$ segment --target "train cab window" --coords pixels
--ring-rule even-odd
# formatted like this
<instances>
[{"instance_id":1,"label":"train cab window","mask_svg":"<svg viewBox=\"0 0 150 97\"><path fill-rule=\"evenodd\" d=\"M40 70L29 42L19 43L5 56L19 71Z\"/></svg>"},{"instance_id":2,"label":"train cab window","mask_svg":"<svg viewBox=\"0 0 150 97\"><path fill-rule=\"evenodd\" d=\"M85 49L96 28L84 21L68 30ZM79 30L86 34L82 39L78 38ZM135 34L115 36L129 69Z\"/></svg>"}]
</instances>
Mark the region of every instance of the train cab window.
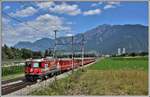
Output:
<instances>
[{"instance_id":1,"label":"train cab window","mask_svg":"<svg viewBox=\"0 0 150 97\"><path fill-rule=\"evenodd\" d=\"M33 67L36 67L34 68L39 67L39 63L33 63Z\"/></svg>"},{"instance_id":2,"label":"train cab window","mask_svg":"<svg viewBox=\"0 0 150 97\"><path fill-rule=\"evenodd\" d=\"M45 64L45 68L48 68L48 64Z\"/></svg>"}]
</instances>

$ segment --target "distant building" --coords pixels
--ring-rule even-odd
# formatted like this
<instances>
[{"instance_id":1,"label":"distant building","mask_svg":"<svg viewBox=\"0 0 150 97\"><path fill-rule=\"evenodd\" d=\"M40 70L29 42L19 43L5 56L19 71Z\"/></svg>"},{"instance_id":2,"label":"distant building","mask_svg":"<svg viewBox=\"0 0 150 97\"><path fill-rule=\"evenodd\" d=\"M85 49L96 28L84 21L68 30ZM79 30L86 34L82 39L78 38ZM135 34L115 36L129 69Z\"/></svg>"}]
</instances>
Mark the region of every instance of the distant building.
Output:
<instances>
[{"instance_id":1,"label":"distant building","mask_svg":"<svg viewBox=\"0 0 150 97\"><path fill-rule=\"evenodd\" d=\"M124 47L122 53L123 54L127 53L126 52L126 49Z\"/></svg>"},{"instance_id":2,"label":"distant building","mask_svg":"<svg viewBox=\"0 0 150 97\"><path fill-rule=\"evenodd\" d=\"M105 54L105 57L109 57L111 56L107 54L106 56Z\"/></svg>"},{"instance_id":3,"label":"distant building","mask_svg":"<svg viewBox=\"0 0 150 97\"><path fill-rule=\"evenodd\" d=\"M121 55L121 48L118 48L118 55Z\"/></svg>"}]
</instances>

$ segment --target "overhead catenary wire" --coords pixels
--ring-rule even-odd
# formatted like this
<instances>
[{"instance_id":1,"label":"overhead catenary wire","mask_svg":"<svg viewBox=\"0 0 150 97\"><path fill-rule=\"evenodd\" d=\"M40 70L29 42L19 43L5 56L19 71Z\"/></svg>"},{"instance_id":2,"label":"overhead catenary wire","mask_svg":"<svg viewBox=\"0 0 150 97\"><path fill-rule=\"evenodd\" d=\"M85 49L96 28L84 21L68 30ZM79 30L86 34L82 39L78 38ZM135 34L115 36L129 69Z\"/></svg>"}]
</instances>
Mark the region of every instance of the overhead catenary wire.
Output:
<instances>
[{"instance_id":1,"label":"overhead catenary wire","mask_svg":"<svg viewBox=\"0 0 150 97\"><path fill-rule=\"evenodd\" d=\"M20 23L22 23L31 28L38 32L42 32L40 30L32 26L25 22L24 22L21 20L11 16L11 15L8 14L3 11L2 12L3 14L8 17Z\"/></svg>"},{"instance_id":2,"label":"overhead catenary wire","mask_svg":"<svg viewBox=\"0 0 150 97\"><path fill-rule=\"evenodd\" d=\"M35 30L33 31L40 32L41 32L41 31L33 26L32 26L25 22L19 19L12 16L8 14L3 11L2 12L3 14L8 17L20 23L22 23L31 28ZM71 44L67 43L63 44L65 43L56 43L56 45L71 45L72 43ZM73 43L73 45L82 45L82 39L81 42L77 43Z\"/></svg>"},{"instance_id":3,"label":"overhead catenary wire","mask_svg":"<svg viewBox=\"0 0 150 97\"><path fill-rule=\"evenodd\" d=\"M25 22L12 16L8 14L3 11L2 10L3 15L7 16L8 17L13 20L14 20L19 23L22 23L30 28L32 28L35 32L39 33L43 32L41 31L33 26L32 26ZM16 30L16 29L15 28L15 30Z\"/></svg>"}]
</instances>

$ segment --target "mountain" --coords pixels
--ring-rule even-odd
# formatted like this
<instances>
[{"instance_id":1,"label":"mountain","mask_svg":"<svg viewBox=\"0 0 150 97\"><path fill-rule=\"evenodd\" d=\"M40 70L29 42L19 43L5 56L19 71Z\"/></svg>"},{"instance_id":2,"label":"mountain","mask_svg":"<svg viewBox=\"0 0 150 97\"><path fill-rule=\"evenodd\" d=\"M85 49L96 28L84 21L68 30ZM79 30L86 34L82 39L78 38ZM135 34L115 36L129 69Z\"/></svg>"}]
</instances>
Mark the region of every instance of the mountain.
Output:
<instances>
[{"instance_id":1,"label":"mountain","mask_svg":"<svg viewBox=\"0 0 150 97\"><path fill-rule=\"evenodd\" d=\"M53 47L54 45L54 40L49 38L44 38L40 39L32 43L30 42L19 42L15 45L13 46L16 48L26 48L30 49L34 51L43 51L49 48L49 47Z\"/></svg>"},{"instance_id":2,"label":"mountain","mask_svg":"<svg viewBox=\"0 0 150 97\"><path fill-rule=\"evenodd\" d=\"M111 25L103 24L105 25L100 25L94 28L89 30L84 33L85 43L85 50L88 51L96 51L100 53L107 54L112 54L117 53L117 49L120 48L125 48L127 52L135 52L144 51L148 51L148 27L146 26L141 25L137 24L133 25L128 24L124 25ZM17 43L14 47L19 48L29 48L33 50L42 50L42 51L50 47L51 48L53 48L54 44L54 40L52 39L47 38L43 38L41 39L36 41L32 43L28 42L21 42ZM65 43L70 43L71 38L69 37L62 37L57 40L59 42L57 43L62 43L67 44ZM81 41L82 37L82 35L81 34L77 34L74 39L75 42L78 43ZM70 50L71 50L71 45L63 45L58 47L59 49ZM77 45L73 48L77 50L81 49L80 48L80 45Z\"/></svg>"},{"instance_id":3,"label":"mountain","mask_svg":"<svg viewBox=\"0 0 150 97\"><path fill-rule=\"evenodd\" d=\"M99 26L93 29L86 32L85 35L85 40L87 40L86 45L86 46L89 50L93 49L100 52L105 53L109 53L107 54L113 53L117 53L117 49L120 48L126 48L126 51L131 52L148 51L148 28L149 27L140 25L136 24L138 25L105 25Z\"/></svg>"}]
</instances>

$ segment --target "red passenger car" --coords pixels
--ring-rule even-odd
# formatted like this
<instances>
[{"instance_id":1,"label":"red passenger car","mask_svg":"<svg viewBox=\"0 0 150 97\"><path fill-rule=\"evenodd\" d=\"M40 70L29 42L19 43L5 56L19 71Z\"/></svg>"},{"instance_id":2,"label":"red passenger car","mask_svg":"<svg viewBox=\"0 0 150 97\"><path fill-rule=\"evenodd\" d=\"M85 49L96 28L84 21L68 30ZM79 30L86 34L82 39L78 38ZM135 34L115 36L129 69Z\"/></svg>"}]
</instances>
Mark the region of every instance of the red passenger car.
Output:
<instances>
[{"instance_id":1,"label":"red passenger car","mask_svg":"<svg viewBox=\"0 0 150 97\"><path fill-rule=\"evenodd\" d=\"M62 58L64 59L59 59L59 64L61 71L62 72L70 70L73 68L72 63L72 59L68 58Z\"/></svg>"}]
</instances>

